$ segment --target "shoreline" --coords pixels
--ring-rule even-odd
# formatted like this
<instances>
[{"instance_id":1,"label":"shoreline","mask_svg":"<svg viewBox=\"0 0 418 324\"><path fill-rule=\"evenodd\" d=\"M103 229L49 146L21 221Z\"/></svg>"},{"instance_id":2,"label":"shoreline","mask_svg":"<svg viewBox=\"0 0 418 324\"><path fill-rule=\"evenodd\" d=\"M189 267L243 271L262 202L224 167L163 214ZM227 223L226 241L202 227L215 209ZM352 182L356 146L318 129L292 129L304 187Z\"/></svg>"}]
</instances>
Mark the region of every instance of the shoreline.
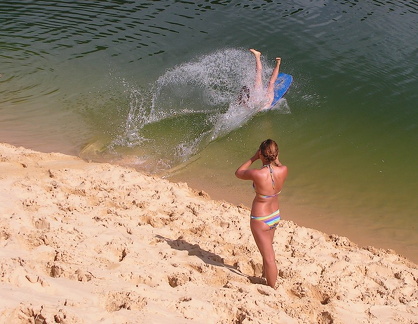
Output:
<instances>
[{"instance_id":1,"label":"shoreline","mask_svg":"<svg viewBox=\"0 0 418 324\"><path fill-rule=\"evenodd\" d=\"M186 183L176 183L154 176L148 176L130 168L104 163L89 163L77 157L56 153L41 153L0 143L0 197L2 260L3 277L0 285L2 294L10 297L0 303L1 318L17 323L42 317L48 322L64 320L74 323L106 321L111 322L131 321L133 317L139 322L154 321L178 323L226 323L250 321L263 324L272 320L289 323L309 322L334 323L362 322L367 323L396 322L411 323L418 317L418 266L393 251L371 247L361 248L346 238L299 226L291 221L282 221L274 245L279 269L278 288L274 290L262 284L260 257L248 227L248 207L210 199L204 191L191 189Z\"/></svg>"},{"instance_id":2,"label":"shoreline","mask_svg":"<svg viewBox=\"0 0 418 324\"><path fill-rule=\"evenodd\" d=\"M373 221L365 221L361 225L349 219L341 219L341 217L334 217L335 212L305 205L298 205L294 198L292 203L291 197L286 197L287 189L282 194L280 206L282 213L282 219L293 221L300 226L315 229L325 233L346 237L358 245L364 247L371 246L383 249L391 249L414 262L418 262L417 248L406 242L393 238L402 236L398 230L378 232L380 228L374 226ZM212 175L201 171L202 165L189 165L187 172L181 171L163 177L166 179L176 182L185 182L191 187L197 189L206 191L212 199L219 200L223 200L236 205L242 204L250 208L254 197L252 189L249 182L238 180L231 186L229 182L224 181L220 184L211 178ZM200 172L197 181L194 174ZM232 181L235 179L233 173L230 174ZM243 186L237 188L236 183Z\"/></svg>"}]
</instances>

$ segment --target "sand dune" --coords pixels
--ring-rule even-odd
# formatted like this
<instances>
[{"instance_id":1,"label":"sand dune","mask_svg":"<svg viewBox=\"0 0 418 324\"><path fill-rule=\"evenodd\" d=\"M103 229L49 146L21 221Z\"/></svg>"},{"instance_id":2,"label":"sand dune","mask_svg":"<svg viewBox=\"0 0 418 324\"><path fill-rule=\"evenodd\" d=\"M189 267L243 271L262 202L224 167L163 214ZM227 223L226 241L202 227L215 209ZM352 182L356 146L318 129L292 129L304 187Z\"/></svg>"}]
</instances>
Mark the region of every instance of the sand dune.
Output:
<instances>
[{"instance_id":1,"label":"sand dune","mask_svg":"<svg viewBox=\"0 0 418 324\"><path fill-rule=\"evenodd\" d=\"M235 206L226 202L210 200L206 193L193 190L185 184L179 184L142 174L132 169L108 164L88 163L78 158L59 154L46 154L2 144L0 150L0 242L1 246L0 323L351 323L418 323L418 267L392 251L359 247L345 238L298 226L291 221L282 221L274 243L279 271L277 290L266 286L261 278L261 260L249 229L249 210L244 206Z\"/></svg>"}]
</instances>

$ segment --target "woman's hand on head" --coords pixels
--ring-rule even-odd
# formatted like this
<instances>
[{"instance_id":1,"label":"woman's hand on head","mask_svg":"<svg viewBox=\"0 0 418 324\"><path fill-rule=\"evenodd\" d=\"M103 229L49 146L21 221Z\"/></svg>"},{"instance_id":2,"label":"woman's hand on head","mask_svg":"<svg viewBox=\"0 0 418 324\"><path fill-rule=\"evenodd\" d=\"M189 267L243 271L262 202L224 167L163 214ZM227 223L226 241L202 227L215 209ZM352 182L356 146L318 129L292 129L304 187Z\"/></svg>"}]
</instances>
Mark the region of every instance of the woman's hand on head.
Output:
<instances>
[{"instance_id":1,"label":"woman's hand on head","mask_svg":"<svg viewBox=\"0 0 418 324\"><path fill-rule=\"evenodd\" d=\"M257 160L260 159L260 150L257 150L255 154L248 160L241 165L236 171L235 174L239 179L248 180L252 180L255 170L250 169L251 165Z\"/></svg>"},{"instance_id":2,"label":"woman's hand on head","mask_svg":"<svg viewBox=\"0 0 418 324\"><path fill-rule=\"evenodd\" d=\"M255 154L254 154L252 158L251 156L251 161L253 162L259 159L260 159L260 154L261 154L260 150L257 150Z\"/></svg>"}]
</instances>

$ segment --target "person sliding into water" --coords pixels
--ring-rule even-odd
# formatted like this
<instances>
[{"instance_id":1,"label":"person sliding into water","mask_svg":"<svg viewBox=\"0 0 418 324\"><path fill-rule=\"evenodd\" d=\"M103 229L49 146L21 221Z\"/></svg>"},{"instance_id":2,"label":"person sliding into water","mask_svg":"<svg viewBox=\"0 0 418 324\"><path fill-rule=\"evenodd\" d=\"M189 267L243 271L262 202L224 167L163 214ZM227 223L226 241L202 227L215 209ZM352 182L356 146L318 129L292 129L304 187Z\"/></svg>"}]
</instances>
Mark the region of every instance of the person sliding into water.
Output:
<instances>
[{"instance_id":1,"label":"person sliding into water","mask_svg":"<svg viewBox=\"0 0 418 324\"><path fill-rule=\"evenodd\" d=\"M259 110L267 109L270 108L272 103L274 99L274 88L279 72L281 62L281 58L276 57L276 64L271 75L268 86L264 90L262 79L262 71L261 52L254 49L249 49L254 56L256 61L256 74L254 86L254 92L251 98L250 94L250 90L247 86L243 86L239 94L238 99L238 104L248 107L251 99L251 106L260 106Z\"/></svg>"}]
</instances>

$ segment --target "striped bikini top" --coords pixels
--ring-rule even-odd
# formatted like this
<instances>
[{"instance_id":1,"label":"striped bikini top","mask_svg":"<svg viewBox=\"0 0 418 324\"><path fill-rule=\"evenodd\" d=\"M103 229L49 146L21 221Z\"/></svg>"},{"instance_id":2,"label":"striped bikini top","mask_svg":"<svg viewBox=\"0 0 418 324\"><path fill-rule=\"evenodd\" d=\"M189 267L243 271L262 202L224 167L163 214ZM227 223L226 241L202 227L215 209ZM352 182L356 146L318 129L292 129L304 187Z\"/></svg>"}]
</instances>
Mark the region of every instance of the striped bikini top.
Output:
<instances>
[{"instance_id":1,"label":"striped bikini top","mask_svg":"<svg viewBox=\"0 0 418 324\"><path fill-rule=\"evenodd\" d=\"M275 188L275 183L273 175L273 169L271 165L272 164L267 164L269 165L263 165L263 167L268 167L270 172L271 182L272 180L272 186L274 190ZM256 191L255 190L255 186L253 182L253 186L254 190L258 196L259 195L262 198L271 198L275 197L279 195L281 191L278 192L272 195L265 195L261 194Z\"/></svg>"}]
</instances>

